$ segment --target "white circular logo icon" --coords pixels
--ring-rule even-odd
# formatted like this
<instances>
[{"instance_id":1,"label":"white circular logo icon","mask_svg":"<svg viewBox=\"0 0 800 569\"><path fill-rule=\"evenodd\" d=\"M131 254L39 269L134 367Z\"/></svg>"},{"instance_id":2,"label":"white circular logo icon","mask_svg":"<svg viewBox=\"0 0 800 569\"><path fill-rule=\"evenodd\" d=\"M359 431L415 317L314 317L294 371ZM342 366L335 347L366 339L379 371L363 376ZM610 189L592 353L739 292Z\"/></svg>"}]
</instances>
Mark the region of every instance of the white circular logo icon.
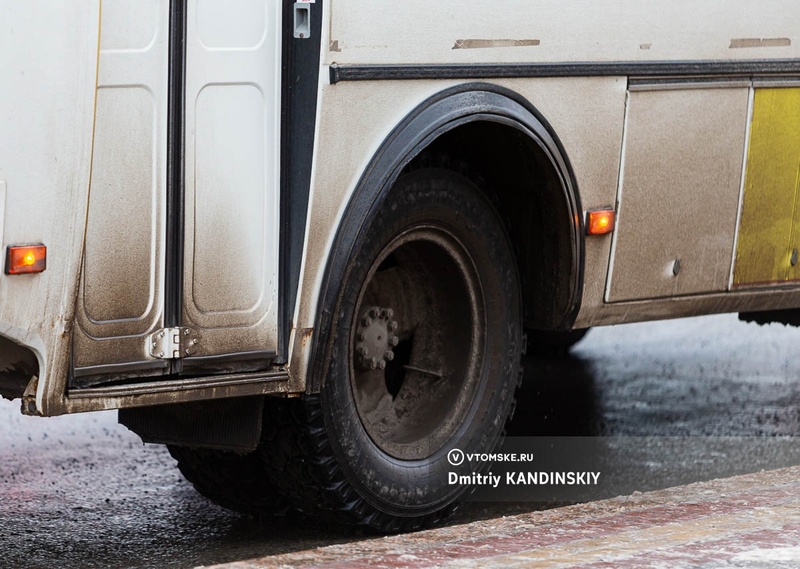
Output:
<instances>
[{"instance_id":1,"label":"white circular logo icon","mask_svg":"<svg viewBox=\"0 0 800 569\"><path fill-rule=\"evenodd\" d=\"M462 450L457 449L453 449L447 454L448 462L453 466L458 466L464 462L465 456Z\"/></svg>"}]
</instances>

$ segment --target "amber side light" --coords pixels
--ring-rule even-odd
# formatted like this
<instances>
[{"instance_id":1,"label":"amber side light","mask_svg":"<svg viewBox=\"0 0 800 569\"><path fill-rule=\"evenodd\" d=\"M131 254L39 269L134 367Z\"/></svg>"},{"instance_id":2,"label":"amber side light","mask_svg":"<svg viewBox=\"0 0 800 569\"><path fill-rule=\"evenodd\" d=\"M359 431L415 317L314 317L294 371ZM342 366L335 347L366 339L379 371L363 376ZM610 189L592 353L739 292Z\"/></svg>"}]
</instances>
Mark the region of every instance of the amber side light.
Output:
<instances>
[{"instance_id":1,"label":"amber side light","mask_svg":"<svg viewBox=\"0 0 800 569\"><path fill-rule=\"evenodd\" d=\"M605 209L603 210L589 211L587 214L587 235L602 235L610 233L615 229L615 211L611 209Z\"/></svg>"},{"instance_id":2,"label":"amber side light","mask_svg":"<svg viewBox=\"0 0 800 569\"><path fill-rule=\"evenodd\" d=\"M8 246L5 268L5 274L10 275L38 273L43 272L46 268L46 246L42 245L29 245L25 246Z\"/></svg>"}]
</instances>

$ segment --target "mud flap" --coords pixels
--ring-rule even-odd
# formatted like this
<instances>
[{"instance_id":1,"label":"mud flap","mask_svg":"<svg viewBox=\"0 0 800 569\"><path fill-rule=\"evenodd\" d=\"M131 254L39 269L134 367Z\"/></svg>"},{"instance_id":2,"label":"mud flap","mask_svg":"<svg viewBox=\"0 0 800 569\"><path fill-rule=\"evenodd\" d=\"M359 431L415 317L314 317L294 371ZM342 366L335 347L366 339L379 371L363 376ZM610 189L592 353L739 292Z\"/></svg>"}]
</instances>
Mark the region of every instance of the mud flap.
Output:
<instances>
[{"instance_id":1,"label":"mud flap","mask_svg":"<svg viewBox=\"0 0 800 569\"><path fill-rule=\"evenodd\" d=\"M262 396L215 400L119 410L119 422L141 437L144 443L154 443L232 451L241 453L252 452L257 448L261 435L264 401Z\"/></svg>"}]
</instances>

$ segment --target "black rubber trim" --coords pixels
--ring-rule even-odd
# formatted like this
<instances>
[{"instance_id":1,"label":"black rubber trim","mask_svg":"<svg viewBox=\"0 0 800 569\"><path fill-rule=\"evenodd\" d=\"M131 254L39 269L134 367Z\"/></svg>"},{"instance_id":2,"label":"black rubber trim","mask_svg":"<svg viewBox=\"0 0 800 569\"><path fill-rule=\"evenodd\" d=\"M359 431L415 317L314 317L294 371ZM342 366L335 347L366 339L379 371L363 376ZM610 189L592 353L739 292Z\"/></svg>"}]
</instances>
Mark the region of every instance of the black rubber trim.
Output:
<instances>
[{"instance_id":1,"label":"black rubber trim","mask_svg":"<svg viewBox=\"0 0 800 569\"><path fill-rule=\"evenodd\" d=\"M554 77L627 76L649 77L654 76L762 75L781 74L800 75L800 59L758 60L707 60L685 61L660 61L646 62L630 61L599 63L595 62L574 62L503 64L431 64L409 65L394 64L382 65L343 65L331 64L330 69L330 82L334 84L341 81L439 79L468 79Z\"/></svg>"},{"instance_id":2,"label":"black rubber trim","mask_svg":"<svg viewBox=\"0 0 800 569\"><path fill-rule=\"evenodd\" d=\"M266 362L273 359L276 355L275 351L264 350L258 351L236 352L217 355L199 356L189 356L182 358L185 364L185 368L189 368L193 366L199 366L232 362L252 362L260 360L264 361L266 367ZM190 373L197 373L196 368ZM183 370L188 372L190 370Z\"/></svg>"},{"instance_id":3,"label":"black rubber trim","mask_svg":"<svg viewBox=\"0 0 800 569\"><path fill-rule=\"evenodd\" d=\"M311 38L294 39L294 0L284 1L283 18L281 140L281 174L280 281L278 343L278 358L274 363L279 364L288 362L288 345L298 290L303 251L312 170L321 48L321 30L324 2L320 0L311 5Z\"/></svg>"},{"instance_id":4,"label":"black rubber trim","mask_svg":"<svg viewBox=\"0 0 800 569\"><path fill-rule=\"evenodd\" d=\"M349 202L337 232L326 269L320 296L320 309L316 317L315 343L329 338L336 320L332 312L338 304L349 261L355 254L354 248L359 235L380 208L386 195L405 166L421 151L440 135L461 125L476 121L492 121L512 126L527 134L546 154L560 176L562 188L572 219L573 274L570 308L564 316L560 327L569 328L577 316L583 291L584 225L581 205L574 173L562 145L546 120L525 98L510 90L487 83L467 83L438 93L418 106L399 124L383 143L365 170ZM318 392L329 361L328 346L324 349L314 346L307 385L308 393Z\"/></svg>"},{"instance_id":5,"label":"black rubber trim","mask_svg":"<svg viewBox=\"0 0 800 569\"><path fill-rule=\"evenodd\" d=\"M81 388L99 384L120 381L117 379L108 379L108 376L114 374L120 375L128 373L146 370L163 370L169 367L169 360L142 360L138 361L116 364L105 364L74 368L73 372L75 379L86 377L94 377L96 381L85 381L78 385L71 385L71 387L77 387Z\"/></svg>"},{"instance_id":6,"label":"black rubber trim","mask_svg":"<svg viewBox=\"0 0 800 569\"><path fill-rule=\"evenodd\" d=\"M732 85L747 84L751 81L750 77L725 76L707 77L709 76L689 77L634 77L629 79L628 83L629 87L654 86L678 86L685 85L689 86L720 85Z\"/></svg>"},{"instance_id":7,"label":"black rubber trim","mask_svg":"<svg viewBox=\"0 0 800 569\"><path fill-rule=\"evenodd\" d=\"M184 248L184 157L185 151L184 116L186 44L186 0L171 0L170 5L169 60L168 84L167 171L165 281L164 327L180 326L182 318L182 300Z\"/></svg>"}]
</instances>

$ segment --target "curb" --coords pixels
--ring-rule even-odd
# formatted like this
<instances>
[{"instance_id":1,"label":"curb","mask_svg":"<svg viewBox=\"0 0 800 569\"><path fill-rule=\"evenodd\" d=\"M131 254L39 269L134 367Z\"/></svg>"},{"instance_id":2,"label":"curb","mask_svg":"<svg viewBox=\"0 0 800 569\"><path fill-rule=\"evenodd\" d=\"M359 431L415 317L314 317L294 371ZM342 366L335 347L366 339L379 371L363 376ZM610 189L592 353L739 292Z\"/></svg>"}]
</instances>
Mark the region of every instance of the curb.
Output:
<instances>
[{"instance_id":1,"label":"curb","mask_svg":"<svg viewBox=\"0 0 800 569\"><path fill-rule=\"evenodd\" d=\"M698 565L720 567L790 568L800 566L800 466L695 484L600 501L447 527L410 534L373 539L213 566L217 569L249 569L311 567L377 569L447 567L469 568L546 567L638 568Z\"/></svg>"}]
</instances>

